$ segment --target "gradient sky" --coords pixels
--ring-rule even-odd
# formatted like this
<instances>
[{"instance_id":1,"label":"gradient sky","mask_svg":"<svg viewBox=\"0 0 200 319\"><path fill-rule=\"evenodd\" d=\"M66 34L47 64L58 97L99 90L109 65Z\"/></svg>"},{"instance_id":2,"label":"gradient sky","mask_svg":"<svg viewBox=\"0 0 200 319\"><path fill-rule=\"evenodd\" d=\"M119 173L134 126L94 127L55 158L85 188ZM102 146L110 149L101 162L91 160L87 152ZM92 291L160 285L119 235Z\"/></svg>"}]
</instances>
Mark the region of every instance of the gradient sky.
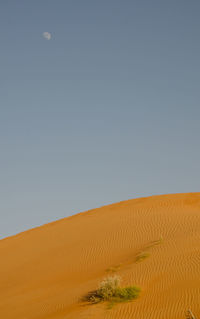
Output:
<instances>
[{"instance_id":1,"label":"gradient sky","mask_svg":"<svg viewBox=\"0 0 200 319\"><path fill-rule=\"evenodd\" d=\"M0 187L0 238L82 211L127 199L155 194L199 191L200 179L200 45L200 0L194 0L100 0L1 0L0 5ZM52 34L51 40L46 39L41 35L46 31Z\"/></svg>"}]
</instances>

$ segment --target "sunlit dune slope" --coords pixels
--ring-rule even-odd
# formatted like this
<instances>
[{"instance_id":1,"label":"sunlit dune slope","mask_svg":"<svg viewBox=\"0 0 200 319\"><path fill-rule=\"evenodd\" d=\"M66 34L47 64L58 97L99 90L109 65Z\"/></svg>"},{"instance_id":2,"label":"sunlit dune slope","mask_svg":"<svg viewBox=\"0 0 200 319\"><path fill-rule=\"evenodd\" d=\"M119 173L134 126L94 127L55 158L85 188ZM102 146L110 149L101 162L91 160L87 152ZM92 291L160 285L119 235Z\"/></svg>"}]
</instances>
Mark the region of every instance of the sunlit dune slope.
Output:
<instances>
[{"instance_id":1,"label":"sunlit dune slope","mask_svg":"<svg viewBox=\"0 0 200 319\"><path fill-rule=\"evenodd\" d=\"M190 308L199 319L200 317L200 193L157 196L126 201L96 209L48 224L0 241L0 319L41 319L45 318L86 319L174 319L185 319L184 312ZM89 305L82 302L81 298L90 291L96 288L100 280L111 273L113 269L123 278L122 285L136 284L142 288L141 296L137 300L127 303L121 303L108 310L105 304ZM147 250L150 256L136 263L136 255ZM151 243L157 240L157 244Z\"/></svg>"}]
</instances>

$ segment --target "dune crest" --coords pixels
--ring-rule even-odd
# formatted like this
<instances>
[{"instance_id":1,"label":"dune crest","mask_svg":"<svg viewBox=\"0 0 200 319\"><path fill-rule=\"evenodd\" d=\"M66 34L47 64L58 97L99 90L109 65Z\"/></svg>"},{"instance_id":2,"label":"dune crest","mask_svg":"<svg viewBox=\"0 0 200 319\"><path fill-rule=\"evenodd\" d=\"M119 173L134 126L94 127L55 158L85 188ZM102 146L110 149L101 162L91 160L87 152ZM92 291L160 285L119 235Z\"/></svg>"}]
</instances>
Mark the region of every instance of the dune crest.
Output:
<instances>
[{"instance_id":1,"label":"dune crest","mask_svg":"<svg viewBox=\"0 0 200 319\"><path fill-rule=\"evenodd\" d=\"M198 319L200 315L199 301L200 297L200 193L165 195L130 200L110 205L75 215L19 234L0 241L0 314L3 319L46 319L50 318L81 319L123 319L178 319L185 318L185 312L190 308ZM96 289L100 280L113 273L122 276L124 285L137 284L142 290L141 296L133 302L119 304L108 310L104 304L89 305L82 302L81 298L90 291Z\"/></svg>"}]
</instances>

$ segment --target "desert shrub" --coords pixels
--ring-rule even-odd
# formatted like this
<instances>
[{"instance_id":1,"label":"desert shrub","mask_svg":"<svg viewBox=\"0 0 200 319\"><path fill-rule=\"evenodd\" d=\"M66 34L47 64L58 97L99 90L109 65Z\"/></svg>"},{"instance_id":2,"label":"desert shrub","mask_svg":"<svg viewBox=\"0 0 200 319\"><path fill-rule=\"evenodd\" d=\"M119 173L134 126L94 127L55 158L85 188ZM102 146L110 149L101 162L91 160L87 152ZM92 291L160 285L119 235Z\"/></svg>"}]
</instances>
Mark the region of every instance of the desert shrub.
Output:
<instances>
[{"instance_id":1,"label":"desert shrub","mask_svg":"<svg viewBox=\"0 0 200 319\"><path fill-rule=\"evenodd\" d=\"M129 301L135 299L139 296L140 290L140 288L136 286L130 286L128 287L122 288L118 288L115 293L116 298L118 298L122 301Z\"/></svg>"},{"instance_id":2,"label":"desert shrub","mask_svg":"<svg viewBox=\"0 0 200 319\"><path fill-rule=\"evenodd\" d=\"M138 297L140 292L140 288L135 286L131 286L127 287L124 288L120 287L121 278L118 276L110 276L106 278L100 283L98 290L97 288L97 290L90 293L87 297L87 301L91 302L92 303L98 303L104 301L109 301L111 306L118 302L123 302L130 301L137 298Z\"/></svg>"},{"instance_id":3,"label":"desert shrub","mask_svg":"<svg viewBox=\"0 0 200 319\"><path fill-rule=\"evenodd\" d=\"M111 276L106 278L101 282L97 291L97 295L103 300L108 300L114 295L116 291L119 287L121 279L119 276Z\"/></svg>"},{"instance_id":4,"label":"desert shrub","mask_svg":"<svg viewBox=\"0 0 200 319\"><path fill-rule=\"evenodd\" d=\"M101 299L96 293L95 291L93 295L92 293L89 298L89 301L94 304L98 303L102 300Z\"/></svg>"}]
</instances>

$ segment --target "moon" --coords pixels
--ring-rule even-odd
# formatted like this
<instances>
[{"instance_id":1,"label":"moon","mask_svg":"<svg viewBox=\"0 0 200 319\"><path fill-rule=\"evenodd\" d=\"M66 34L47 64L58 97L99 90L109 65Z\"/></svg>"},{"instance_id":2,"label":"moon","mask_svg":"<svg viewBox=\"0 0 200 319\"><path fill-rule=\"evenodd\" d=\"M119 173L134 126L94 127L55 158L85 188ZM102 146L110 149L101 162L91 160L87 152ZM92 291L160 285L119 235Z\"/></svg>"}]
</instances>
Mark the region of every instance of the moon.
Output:
<instances>
[{"instance_id":1,"label":"moon","mask_svg":"<svg viewBox=\"0 0 200 319\"><path fill-rule=\"evenodd\" d=\"M47 40L51 40L51 36L52 38L51 33L47 32L43 32L43 37Z\"/></svg>"}]
</instances>

